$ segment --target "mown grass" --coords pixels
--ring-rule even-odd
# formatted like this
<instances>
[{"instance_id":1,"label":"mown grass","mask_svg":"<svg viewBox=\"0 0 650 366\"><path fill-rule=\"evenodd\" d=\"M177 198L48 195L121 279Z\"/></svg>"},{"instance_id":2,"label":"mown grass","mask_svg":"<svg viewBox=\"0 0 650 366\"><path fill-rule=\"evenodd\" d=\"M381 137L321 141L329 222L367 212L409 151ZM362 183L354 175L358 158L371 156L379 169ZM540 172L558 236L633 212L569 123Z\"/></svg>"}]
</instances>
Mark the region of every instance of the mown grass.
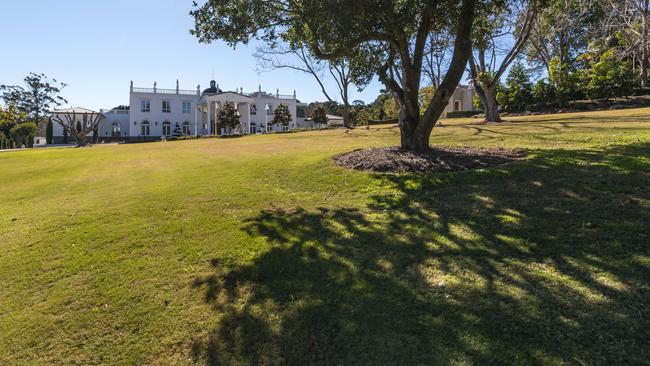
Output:
<instances>
[{"instance_id":1,"label":"mown grass","mask_svg":"<svg viewBox=\"0 0 650 366\"><path fill-rule=\"evenodd\" d=\"M650 109L512 118L508 124L477 126L473 120L443 121L444 127L434 129L432 142L443 145L501 146L527 149L528 159L506 167L446 174L383 176L340 169L331 162L332 155L357 148L398 144L398 130L389 126L348 132L326 131L267 136L69 149L0 152L0 365L183 364L644 364L650 357L648 342L650 310Z\"/></svg>"}]
</instances>

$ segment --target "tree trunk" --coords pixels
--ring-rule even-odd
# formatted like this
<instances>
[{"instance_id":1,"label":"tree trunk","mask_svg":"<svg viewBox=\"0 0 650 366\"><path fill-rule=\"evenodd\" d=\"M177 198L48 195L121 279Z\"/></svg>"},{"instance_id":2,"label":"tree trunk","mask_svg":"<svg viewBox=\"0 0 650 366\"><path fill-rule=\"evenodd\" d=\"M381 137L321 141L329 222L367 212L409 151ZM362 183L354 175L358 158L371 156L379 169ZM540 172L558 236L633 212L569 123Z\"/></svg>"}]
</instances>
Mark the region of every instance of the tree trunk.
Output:
<instances>
[{"instance_id":1,"label":"tree trunk","mask_svg":"<svg viewBox=\"0 0 650 366\"><path fill-rule=\"evenodd\" d=\"M475 86L476 93L484 109L485 118L484 121L487 122L502 122L498 108L498 103L496 99L496 85L491 87L482 87L477 83Z\"/></svg>"},{"instance_id":2,"label":"tree trunk","mask_svg":"<svg viewBox=\"0 0 650 366\"><path fill-rule=\"evenodd\" d=\"M407 117L400 114L399 124L401 139L401 149L416 152L424 152L430 150L430 133L421 133L417 128L419 121L419 117Z\"/></svg>"},{"instance_id":3,"label":"tree trunk","mask_svg":"<svg viewBox=\"0 0 650 366\"><path fill-rule=\"evenodd\" d=\"M647 40L648 37L647 20L644 15L642 18L642 29L641 44L642 46L641 53L640 71L641 87L646 89L649 85L649 77L648 72L650 55L648 49L650 40Z\"/></svg>"},{"instance_id":4,"label":"tree trunk","mask_svg":"<svg viewBox=\"0 0 650 366\"><path fill-rule=\"evenodd\" d=\"M344 105L342 109L341 108L341 112L343 120L343 124L345 128L352 128L351 122L350 119L350 109L351 109L349 105Z\"/></svg>"}]
</instances>

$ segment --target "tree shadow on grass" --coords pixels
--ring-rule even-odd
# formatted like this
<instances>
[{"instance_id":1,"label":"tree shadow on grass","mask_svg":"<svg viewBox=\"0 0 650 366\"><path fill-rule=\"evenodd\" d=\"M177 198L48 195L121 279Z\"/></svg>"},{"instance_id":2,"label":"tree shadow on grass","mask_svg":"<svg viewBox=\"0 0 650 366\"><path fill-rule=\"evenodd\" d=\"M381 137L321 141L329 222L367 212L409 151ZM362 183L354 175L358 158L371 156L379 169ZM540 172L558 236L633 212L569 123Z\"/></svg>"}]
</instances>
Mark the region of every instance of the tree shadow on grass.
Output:
<instances>
[{"instance_id":1,"label":"tree shadow on grass","mask_svg":"<svg viewBox=\"0 0 650 366\"><path fill-rule=\"evenodd\" d=\"M501 169L421 176L378 176L385 188L364 208L268 209L247 220L242 228L253 237L265 237L270 248L247 265L230 265L213 260L214 275L196 279L194 286L205 290L205 300L213 306L218 322L207 338L193 342L193 357L208 364L543 364L555 363L588 364L645 363L650 356L647 342L650 296L648 292L650 223L650 164L640 156L650 156L650 144L616 147L605 151L539 151L534 159Z\"/></svg>"}]
</instances>

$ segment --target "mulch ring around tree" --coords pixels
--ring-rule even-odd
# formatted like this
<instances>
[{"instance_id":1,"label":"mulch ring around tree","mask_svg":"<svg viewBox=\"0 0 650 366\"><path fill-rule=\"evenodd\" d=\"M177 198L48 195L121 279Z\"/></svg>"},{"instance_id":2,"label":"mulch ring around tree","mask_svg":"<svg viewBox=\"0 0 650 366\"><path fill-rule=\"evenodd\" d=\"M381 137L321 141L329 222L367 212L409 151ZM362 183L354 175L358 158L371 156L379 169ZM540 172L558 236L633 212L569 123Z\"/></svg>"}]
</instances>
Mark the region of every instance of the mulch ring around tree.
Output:
<instances>
[{"instance_id":1,"label":"mulch ring around tree","mask_svg":"<svg viewBox=\"0 0 650 366\"><path fill-rule=\"evenodd\" d=\"M525 155L524 151L498 148L452 147L441 147L437 146L426 152L410 152L397 147L378 148L357 150L335 156L334 161L340 166L357 170L387 173L418 173L449 172L493 167L505 165L515 161L524 159Z\"/></svg>"}]
</instances>

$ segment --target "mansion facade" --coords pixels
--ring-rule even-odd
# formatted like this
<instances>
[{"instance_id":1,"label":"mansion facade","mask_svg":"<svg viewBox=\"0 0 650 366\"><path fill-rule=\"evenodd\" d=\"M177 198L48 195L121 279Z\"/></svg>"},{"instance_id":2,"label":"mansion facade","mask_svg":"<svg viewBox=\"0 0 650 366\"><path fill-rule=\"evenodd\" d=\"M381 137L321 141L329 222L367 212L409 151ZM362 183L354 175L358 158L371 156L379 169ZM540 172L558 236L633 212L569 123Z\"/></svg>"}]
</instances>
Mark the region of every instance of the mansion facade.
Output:
<instances>
[{"instance_id":1,"label":"mansion facade","mask_svg":"<svg viewBox=\"0 0 650 366\"><path fill-rule=\"evenodd\" d=\"M227 103L234 105L238 112L241 129L236 133L251 134L284 131L299 128L310 128L312 124L306 117L307 104L299 102L294 91L293 95L280 95L278 90L275 94L262 91L260 86L257 92L244 93L242 89L235 91L222 91L213 79L209 88L202 91L199 85L196 90L181 90L177 80L176 89L159 89L156 82L152 88L135 87L131 81L128 108L120 107L109 110L100 110L103 118L96 132L87 138L96 141L151 141L160 140L164 137L184 135L189 136L230 134L236 131L228 131L220 125L217 116L219 109ZM275 109L281 104L287 106L292 118L288 126L276 125L272 123ZM54 143L67 143L62 127L54 123Z\"/></svg>"}]
</instances>

